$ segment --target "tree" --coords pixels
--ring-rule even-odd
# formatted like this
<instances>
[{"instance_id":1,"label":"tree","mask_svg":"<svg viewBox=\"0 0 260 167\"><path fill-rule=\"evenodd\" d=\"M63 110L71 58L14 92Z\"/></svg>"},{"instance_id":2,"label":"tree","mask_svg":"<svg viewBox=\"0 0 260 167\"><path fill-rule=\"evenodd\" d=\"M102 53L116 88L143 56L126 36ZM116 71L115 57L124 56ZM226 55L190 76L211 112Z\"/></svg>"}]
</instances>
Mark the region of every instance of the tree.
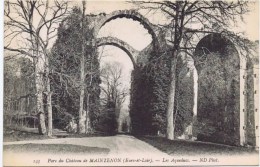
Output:
<instances>
[{"instance_id":1,"label":"tree","mask_svg":"<svg viewBox=\"0 0 260 167\"><path fill-rule=\"evenodd\" d=\"M51 41L56 35L56 31L58 24L61 20L66 14L68 10L68 1L57 1L49 2L49 0L45 1L34 1L36 0L23 1L19 0L13 1L6 0L5 3L5 11L4 9L5 21L4 23L5 27L5 44L4 49L8 51L17 52L21 54L21 55L25 55L33 59L35 66L35 76L37 104L37 110L39 117L39 134L46 134L45 120L44 109L44 92L47 96L48 120L48 135L51 136L52 134L52 112L51 95L49 75L49 55L48 48ZM20 40L22 44L21 46L16 42ZM44 74L46 77L46 82L44 85Z\"/></svg>"},{"instance_id":2,"label":"tree","mask_svg":"<svg viewBox=\"0 0 260 167\"><path fill-rule=\"evenodd\" d=\"M82 17L81 26L82 24L81 32L82 30L82 42L81 47L82 45L82 51L80 63L80 96L79 113L78 129L78 133L83 134L81 133L85 133L87 129L86 125L86 121L88 116L88 112L84 110L83 101L84 103L85 85L85 49L85 36L84 38L85 31L85 27L84 29L85 23L85 8L86 2L84 1L82 1L83 8Z\"/></svg>"},{"instance_id":3,"label":"tree","mask_svg":"<svg viewBox=\"0 0 260 167\"><path fill-rule=\"evenodd\" d=\"M16 57L12 58L8 57L9 58L5 58L4 83L4 115L12 119L13 116L21 115L26 114L31 115L35 114L34 110L32 109L36 106L35 103L35 84L33 79L34 77L33 65L29 58L21 57ZM12 124L12 122L11 121L11 126L16 126ZM9 124L10 126L10 121Z\"/></svg>"},{"instance_id":4,"label":"tree","mask_svg":"<svg viewBox=\"0 0 260 167\"><path fill-rule=\"evenodd\" d=\"M151 134L152 126L152 113L151 109L154 105L154 111L158 111L156 107L156 106L160 106L159 111L163 105L162 103L158 102L153 105L151 103L152 98L154 99L153 93L154 87L157 91L157 87L151 82L151 80L153 81L150 76L159 79L159 78L155 76L160 76L158 75L154 75L154 73L150 72L149 67L139 67L139 66L133 70L132 73L131 79L130 102L130 109L131 125L131 132L136 135ZM165 72L165 70L163 74L167 73ZM160 88L162 88L161 85Z\"/></svg>"},{"instance_id":5,"label":"tree","mask_svg":"<svg viewBox=\"0 0 260 167\"><path fill-rule=\"evenodd\" d=\"M119 118L119 114L123 103L125 100L125 98L128 94L127 89L124 87L122 75L123 75L122 70L122 66L118 63L106 63L102 69L101 72L101 78L102 82L101 89L101 99L105 109L106 115L108 114L108 118L106 119L111 120L108 122L113 122L117 119ZM117 123L110 123L112 127L116 128Z\"/></svg>"},{"instance_id":6,"label":"tree","mask_svg":"<svg viewBox=\"0 0 260 167\"><path fill-rule=\"evenodd\" d=\"M89 133L92 129L95 130L97 122L97 117L99 110L100 79L99 75L100 73L98 55L94 47L88 45L93 38L93 30L89 28L88 15L84 15L84 26L82 26L82 10L77 7L73 7L72 12L63 20L58 28L58 37L51 51L52 55L50 60L50 64L52 69L51 82L53 93L53 100L54 112L61 116L65 112L70 114L77 119L77 123L81 122L81 127L83 128L80 133ZM79 113L81 109L85 114ZM84 64L84 68L82 68L80 64ZM81 94L84 90L83 98ZM68 123L68 119L64 122ZM84 35L81 35L83 31Z\"/></svg>"},{"instance_id":7,"label":"tree","mask_svg":"<svg viewBox=\"0 0 260 167\"><path fill-rule=\"evenodd\" d=\"M125 100L125 98L127 95L128 94L126 89L123 84L123 80L122 75L123 75L122 70L122 66L118 63L108 63L102 68L101 72L101 76L103 85L102 88L102 92L104 96L103 101L104 99L104 103L108 103L106 102L111 101L116 105L117 108L120 107Z\"/></svg>"},{"instance_id":8,"label":"tree","mask_svg":"<svg viewBox=\"0 0 260 167\"><path fill-rule=\"evenodd\" d=\"M172 43L171 64L170 70L171 74L168 99L167 106L167 138L173 141L174 137L174 133L175 125L174 117L177 113L174 110L175 106L176 78L177 74L176 73L177 58L182 54L187 54L192 56L192 54L196 46L189 40L184 39L191 39L191 35L198 35L202 33L228 33L235 38L237 36L226 31L228 27L233 26L239 16L241 16L247 12L247 2L243 1L234 2L220 1L174 1L152 2L146 2L142 1L136 3L144 8L152 10L153 9L161 9L165 14L171 21L171 24L167 25L166 27L171 29L172 31L170 42ZM192 29L188 27L194 23L198 24L195 26L200 28L196 29ZM151 6L144 6L149 5Z\"/></svg>"}]
</instances>

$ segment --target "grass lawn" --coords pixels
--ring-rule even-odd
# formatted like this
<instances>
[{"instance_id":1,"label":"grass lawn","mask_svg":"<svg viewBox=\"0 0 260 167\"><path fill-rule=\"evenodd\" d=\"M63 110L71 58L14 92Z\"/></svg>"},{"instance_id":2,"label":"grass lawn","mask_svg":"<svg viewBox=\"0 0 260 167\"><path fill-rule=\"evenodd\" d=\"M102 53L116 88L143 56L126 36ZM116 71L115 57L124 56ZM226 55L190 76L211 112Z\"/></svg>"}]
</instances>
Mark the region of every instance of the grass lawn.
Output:
<instances>
[{"instance_id":1,"label":"grass lawn","mask_svg":"<svg viewBox=\"0 0 260 167\"><path fill-rule=\"evenodd\" d=\"M207 154L214 155L231 155L252 154L256 154L259 153L252 148L230 146L218 144L203 142L195 141L175 140L170 141L165 138L159 137L150 137L144 136L146 137L141 136L143 137L136 137L139 139L149 144L166 153L170 155L203 155Z\"/></svg>"},{"instance_id":2,"label":"grass lawn","mask_svg":"<svg viewBox=\"0 0 260 167\"><path fill-rule=\"evenodd\" d=\"M5 152L19 152L24 153L22 152L29 153L43 153L62 154L68 153L71 154L103 154L107 155L108 154L110 150L108 148L104 148L92 147L83 146L68 144L35 144L29 143L31 144L22 144L8 145L4 145L3 148Z\"/></svg>"},{"instance_id":3,"label":"grass lawn","mask_svg":"<svg viewBox=\"0 0 260 167\"><path fill-rule=\"evenodd\" d=\"M54 138L74 138L91 137L100 136L104 136L104 134L74 134L70 133L70 134L65 131L63 131L56 129L53 130L53 136L51 137L49 137L45 135L39 135L38 133L38 129L36 128L28 128L20 127L16 127L14 128L4 128L4 132L3 139L4 142L23 141L34 140L38 140Z\"/></svg>"},{"instance_id":4,"label":"grass lawn","mask_svg":"<svg viewBox=\"0 0 260 167\"><path fill-rule=\"evenodd\" d=\"M36 140L49 139L50 137L42 135L40 135L32 131L24 131L8 129L5 129L3 135L3 141L6 142L19 141L32 140Z\"/></svg>"}]
</instances>

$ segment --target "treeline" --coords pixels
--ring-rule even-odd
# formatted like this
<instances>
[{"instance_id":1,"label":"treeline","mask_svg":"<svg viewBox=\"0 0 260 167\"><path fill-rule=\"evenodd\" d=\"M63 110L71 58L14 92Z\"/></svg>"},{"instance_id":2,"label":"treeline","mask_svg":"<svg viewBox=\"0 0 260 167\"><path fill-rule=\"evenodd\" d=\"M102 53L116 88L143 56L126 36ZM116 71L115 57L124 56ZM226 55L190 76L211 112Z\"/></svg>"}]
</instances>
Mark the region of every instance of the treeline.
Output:
<instances>
[{"instance_id":1,"label":"treeline","mask_svg":"<svg viewBox=\"0 0 260 167\"><path fill-rule=\"evenodd\" d=\"M4 127L11 126L19 126L23 124L31 127L38 123L34 120L37 114L36 107L36 101L35 92L36 94L35 85L35 81L34 68L32 62L27 58L21 57L17 59L13 59L11 54L5 59L4 74L4 113L3 112Z\"/></svg>"},{"instance_id":2,"label":"treeline","mask_svg":"<svg viewBox=\"0 0 260 167\"><path fill-rule=\"evenodd\" d=\"M81 18L82 12L79 8L74 8L73 13L62 22L58 30L58 37L52 49L52 59L50 60L51 68L53 70L51 82L53 93L53 101L54 125L63 129L73 118L78 125L79 119L79 113L78 115L80 100L80 76L81 72L80 65L82 50L82 35ZM85 54L85 63L84 67L85 75L84 87L85 89L83 107L84 110L90 109L89 110L88 118L86 118L86 133L90 133L101 132L105 134L115 134L117 129L116 106L117 106L116 102L111 99L109 95L105 97L109 99L102 99L106 103L101 103L100 95L101 91L101 77L100 60L97 53L96 46L92 46L91 42L94 38L92 29L89 29L88 23L89 25L88 19L86 19L86 24L84 28L84 36L86 41L84 56ZM69 117L65 115L71 115Z\"/></svg>"},{"instance_id":3,"label":"treeline","mask_svg":"<svg viewBox=\"0 0 260 167\"><path fill-rule=\"evenodd\" d=\"M53 128L67 130L74 133L78 132L80 93L80 77L81 71L80 67L82 52L82 37L83 35L86 41L84 54L85 60L85 65L84 69L85 73L84 86L85 91L83 105L84 110L89 107L88 129L90 133L100 132L107 134L115 134L117 129L116 110L116 104L110 100L106 100L107 103L101 104L100 100L101 86L101 76L100 63L98 57L98 53L95 46L92 46L90 41L94 40L93 30L88 27L88 20L86 17L86 26L83 27L86 34L82 35L82 12L79 8L74 7L70 15L63 20L58 27L57 38L52 48L49 52L49 61L48 66L49 72L48 77L50 80L52 115ZM4 101L5 115L12 113L14 114L23 112L33 116L37 123L40 121L34 116L37 116L36 102L35 73L35 65L33 61L28 58L21 58L17 59L15 57L5 61L5 77L4 81L5 87L5 97ZM43 100L44 104L43 108L45 117L45 124L48 124L48 118L47 109L48 105L47 100L47 94L43 94ZM43 83L40 84L46 85L46 80L47 76L43 72L44 78Z\"/></svg>"}]
</instances>

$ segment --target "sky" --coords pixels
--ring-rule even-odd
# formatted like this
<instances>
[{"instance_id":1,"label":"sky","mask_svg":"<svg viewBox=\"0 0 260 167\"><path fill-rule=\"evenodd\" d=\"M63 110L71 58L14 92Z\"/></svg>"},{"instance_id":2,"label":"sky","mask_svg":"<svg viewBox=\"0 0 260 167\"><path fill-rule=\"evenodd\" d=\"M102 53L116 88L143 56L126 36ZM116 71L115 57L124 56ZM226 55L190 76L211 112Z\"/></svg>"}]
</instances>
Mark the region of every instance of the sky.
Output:
<instances>
[{"instance_id":1,"label":"sky","mask_svg":"<svg viewBox=\"0 0 260 167\"><path fill-rule=\"evenodd\" d=\"M147 31L136 21L129 19L117 19L111 21L103 27L99 33L99 36L107 36L111 35L123 40L129 44L135 49L140 50L146 46L152 41ZM136 7L131 3L121 0L107 0L97 1L91 0L86 2L86 13L89 14L110 13L116 10L135 9ZM245 22L239 22L238 27L232 29L237 32L245 32L246 37L252 40L257 40L259 35L258 34L259 12L258 14L259 7L259 3L250 3L249 7L251 11L246 15L244 16ZM150 22L155 24L159 23L162 24L169 21L159 10L156 12L150 12L140 8L139 12L150 20ZM76 6L82 7L82 2L78 0L74 0L69 3L71 7ZM15 40L14 45L17 46L17 43L25 44L23 41L19 42L19 40ZM49 43L50 49L55 40L55 38ZM34 21L37 25L39 19L34 19Z\"/></svg>"},{"instance_id":2,"label":"sky","mask_svg":"<svg viewBox=\"0 0 260 167\"><path fill-rule=\"evenodd\" d=\"M131 20L132 19L121 18L123 19L118 19L110 21L106 25L101 28L98 34L98 37L105 37L109 36L116 37L126 42L135 49L140 51L142 50L151 43L152 39L151 35L148 32L143 26L139 24L139 22ZM122 50L114 46L110 46L99 47L98 50L101 54L101 67L101 69L103 65L108 62L117 62L121 64L123 68L123 79L122 77L124 87L130 88L131 78L131 72L133 69L133 65L131 60L127 54ZM130 100L128 95L123 105L123 108L127 110Z\"/></svg>"},{"instance_id":3,"label":"sky","mask_svg":"<svg viewBox=\"0 0 260 167\"><path fill-rule=\"evenodd\" d=\"M258 30L259 24L258 26L259 20L259 4L258 0L249 0L249 4L250 12L246 15L244 17L245 23L240 22L238 25L238 28L235 29L238 31L245 31L245 36L251 40L256 40L259 38L258 35ZM128 2L121 0L110 0L96 1L92 0L87 2L86 11L88 13L96 14L104 12L106 13L110 13L116 10L122 10L127 9L136 8L134 5ZM148 10L140 10L139 12L150 20L150 22L155 23L164 23L168 21L159 11L154 15L153 13L149 12L146 11ZM78 1L73 1L72 5L79 5L82 3ZM131 28L129 26L130 21L129 23L125 23L123 26ZM132 31L137 33L141 33L143 32L137 31ZM116 22L121 19L116 19L118 20L113 20ZM254 2L256 3L251 3Z\"/></svg>"},{"instance_id":4,"label":"sky","mask_svg":"<svg viewBox=\"0 0 260 167\"><path fill-rule=\"evenodd\" d=\"M110 36L118 38L126 42L131 46L137 50L141 50L151 43L152 39L150 34L148 32L139 22L124 18L120 18L109 22L99 30L98 37L103 37ZM113 62L113 61L121 63L124 68L123 72L124 74L124 84L130 88L130 79L131 71L133 67L132 63L128 56L125 52L118 48L113 46L100 47L99 50L104 49L103 54L99 56L103 58L101 58L101 66L107 62ZM251 3L249 6L251 11L244 17L245 22L240 22L237 27L233 29L236 32L244 32L246 37L252 40L257 40L259 35L258 34L259 12L258 14L259 7L259 3ZM107 0L97 1L91 1L87 1L86 6L86 13L89 14L110 13L116 10L132 9L136 7L131 3L124 1L115 0L111 1ZM159 23L162 24L166 22L169 22L160 12L152 13L145 10L140 10L139 12L150 20L151 22L155 24ZM78 6L82 7L81 1L71 1L70 6Z\"/></svg>"},{"instance_id":5,"label":"sky","mask_svg":"<svg viewBox=\"0 0 260 167\"><path fill-rule=\"evenodd\" d=\"M120 18L109 22L99 31L98 37L103 37L110 36L118 38L126 42L135 49L140 51L150 44L152 40L151 36L148 32L139 22L124 18ZM106 62L118 62L122 64L124 68L124 84L130 88L130 75L133 68L131 61L126 53L120 49L116 47L112 46L105 46L104 48L103 57L105 54L105 57L101 59L101 66ZM245 32L246 37L252 40L257 40L259 35L258 34L258 22L259 18L258 13L259 5L257 4L250 3L249 7L250 7L251 12L244 16L245 23L241 22L239 23L238 27L233 29L233 31L238 32ZM128 9L133 7L130 3L110 1L111 2L91 2L87 3L87 8L86 10L90 13L97 14L101 12L109 13L115 10ZM156 16L151 14L146 11L140 11L140 13L148 17L152 23L165 23L166 19L157 13ZM129 98L126 102L125 107L127 108L129 102Z\"/></svg>"},{"instance_id":6,"label":"sky","mask_svg":"<svg viewBox=\"0 0 260 167\"><path fill-rule=\"evenodd\" d=\"M139 22L131 20L131 19L122 18L120 19L113 20L109 22L104 26L101 28L98 34L98 37L105 37L110 36L118 38L126 42L135 49L141 51L151 43L152 39L151 35L148 32ZM101 57L101 68L105 63L110 62L116 62L121 64L123 68L123 72L122 70L123 76L122 81L123 87L129 88L127 89L130 90L131 82L131 72L133 69L133 65L131 60L127 54L122 50L114 46L108 46L100 47L99 46L98 51L103 54L98 55ZM120 111L129 111L130 95L128 95L122 106L123 110ZM123 115L127 115L129 114L125 114Z\"/></svg>"}]
</instances>

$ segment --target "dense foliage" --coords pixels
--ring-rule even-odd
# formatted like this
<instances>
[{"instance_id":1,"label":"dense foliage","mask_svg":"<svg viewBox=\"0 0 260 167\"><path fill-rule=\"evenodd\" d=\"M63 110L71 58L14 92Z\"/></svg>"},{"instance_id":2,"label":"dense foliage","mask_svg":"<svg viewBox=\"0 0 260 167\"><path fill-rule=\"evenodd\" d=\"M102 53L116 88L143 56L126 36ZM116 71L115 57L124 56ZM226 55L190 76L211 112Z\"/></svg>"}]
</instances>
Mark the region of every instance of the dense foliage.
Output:
<instances>
[{"instance_id":1,"label":"dense foliage","mask_svg":"<svg viewBox=\"0 0 260 167\"><path fill-rule=\"evenodd\" d=\"M16 58L12 58L12 55L10 55L10 59L5 60L4 75L4 126L28 126L33 127L34 122L33 122L36 115L36 99L35 95L36 91L35 89L34 68L33 62L29 59L24 57Z\"/></svg>"},{"instance_id":2,"label":"dense foliage","mask_svg":"<svg viewBox=\"0 0 260 167\"><path fill-rule=\"evenodd\" d=\"M170 53L166 52L158 58L155 53L150 56L149 63L145 66L138 67L133 71L132 75L131 96L130 113L132 124L132 133L139 135L144 134L159 135L164 136L166 132L166 119L167 99L169 91L168 89L170 82L170 65L169 56L166 55ZM191 91L190 88L191 84L186 80L182 80L176 92L177 96L176 103L180 107L175 107L175 112L177 113L176 122L175 120L176 125L175 132L178 136L183 134L187 126L191 123L192 119L192 107L186 105L187 101L192 106L193 101L192 96L190 96ZM180 65L179 69L183 69Z\"/></svg>"},{"instance_id":3,"label":"dense foliage","mask_svg":"<svg viewBox=\"0 0 260 167\"><path fill-rule=\"evenodd\" d=\"M21 57L19 58L15 58L8 60L5 61L4 78L4 108L6 112L13 112L18 111L30 113L36 113L34 106L35 106L35 86L33 85L35 82L34 77L34 69L33 62L27 58Z\"/></svg>"},{"instance_id":4,"label":"dense foliage","mask_svg":"<svg viewBox=\"0 0 260 167\"><path fill-rule=\"evenodd\" d=\"M150 110L150 101L151 93L150 84L151 86L149 79L145 73L145 67L138 67L133 70L132 75L131 89L130 104L130 114L132 125L132 133L138 135L147 134L151 133L151 124L152 116Z\"/></svg>"},{"instance_id":5,"label":"dense foliage","mask_svg":"<svg viewBox=\"0 0 260 167\"><path fill-rule=\"evenodd\" d=\"M198 49L196 53L197 57L196 62L199 76L198 81L199 90L198 95L198 121L200 125L198 139L229 144L239 144L239 98L240 91L239 82L239 59L238 54L234 47L218 35L212 37L207 37L199 43L198 47L202 48L203 46L208 48L208 52L202 53L202 50ZM211 42L207 41L211 39Z\"/></svg>"},{"instance_id":6,"label":"dense foliage","mask_svg":"<svg viewBox=\"0 0 260 167\"><path fill-rule=\"evenodd\" d=\"M79 66L80 62L80 57L82 53L82 49L81 45L82 41L82 36L81 17L82 13L80 9L74 7L72 14L63 21L59 27L58 32L58 37L52 49L52 56L50 60L50 65L52 70L52 74L51 83L53 94L53 102L54 122L54 126L56 126L64 128L70 119L78 119L77 112L78 114L79 106L80 70ZM99 62L97 56L96 50L92 46L86 45L85 54L85 69L86 73L85 86L86 91L84 93L89 92L90 98L90 118L92 123L92 127L95 128L97 124L97 119L99 112L99 99L100 89L99 85L101 81L99 75ZM93 38L93 31L86 26L85 29L86 34L85 35L86 41L91 41ZM86 109L86 102L84 102L85 106Z\"/></svg>"},{"instance_id":7,"label":"dense foliage","mask_svg":"<svg viewBox=\"0 0 260 167\"><path fill-rule=\"evenodd\" d=\"M117 132L118 123L117 125L116 107L116 104L112 101L108 101L104 107L102 108L99 119L99 124L97 126L97 130L105 134L110 135L115 135Z\"/></svg>"}]
</instances>

